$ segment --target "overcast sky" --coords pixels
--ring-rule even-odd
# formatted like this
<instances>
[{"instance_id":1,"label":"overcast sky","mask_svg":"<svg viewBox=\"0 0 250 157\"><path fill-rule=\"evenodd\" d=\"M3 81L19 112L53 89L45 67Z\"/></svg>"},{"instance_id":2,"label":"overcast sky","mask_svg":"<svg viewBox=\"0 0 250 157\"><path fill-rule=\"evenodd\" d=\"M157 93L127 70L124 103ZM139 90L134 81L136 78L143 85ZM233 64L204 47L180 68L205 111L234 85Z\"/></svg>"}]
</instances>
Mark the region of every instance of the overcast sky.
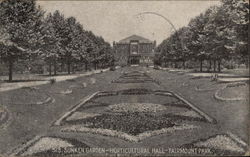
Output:
<instances>
[{"instance_id":1,"label":"overcast sky","mask_svg":"<svg viewBox=\"0 0 250 157\"><path fill-rule=\"evenodd\" d=\"M53 12L57 10L61 11L66 17L73 16L83 25L84 29L93 31L96 35L101 36L107 41L111 43L114 41L118 41L124 38L134 34L142 36L151 40L156 40L158 45L163 39L168 37L174 30L168 22L159 16L148 14L140 16L137 14L144 12L155 12L160 14L166 17L172 22L176 29L187 25L190 19L198 15L204 11L211 6L220 4L220 1L199 1L194 1L38 1L38 3L45 11L49 12Z\"/></svg>"}]
</instances>

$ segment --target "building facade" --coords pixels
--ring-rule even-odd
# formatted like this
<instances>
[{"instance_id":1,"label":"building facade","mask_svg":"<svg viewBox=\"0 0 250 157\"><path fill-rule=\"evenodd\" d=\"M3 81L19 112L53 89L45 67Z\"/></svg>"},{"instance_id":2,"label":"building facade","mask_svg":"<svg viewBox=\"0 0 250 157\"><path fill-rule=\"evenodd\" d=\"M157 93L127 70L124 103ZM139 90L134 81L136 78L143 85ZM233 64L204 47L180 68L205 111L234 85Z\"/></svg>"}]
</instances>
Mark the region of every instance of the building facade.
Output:
<instances>
[{"instance_id":1,"label":"building facade","mask_svg":"<svg viewBox=\"0 0 250 157\"><path fill-rule=\"evenodd\" d=\"M156 41L151 41L147 39L140 36L134 35L133 35L121 40L118 42L113 42L113 47L115 51L115 57L116 65L122 65L120 66L136 64L145 65L151 65L153 64L154 52L156 45Z\"/></svg>"}]
</instances>

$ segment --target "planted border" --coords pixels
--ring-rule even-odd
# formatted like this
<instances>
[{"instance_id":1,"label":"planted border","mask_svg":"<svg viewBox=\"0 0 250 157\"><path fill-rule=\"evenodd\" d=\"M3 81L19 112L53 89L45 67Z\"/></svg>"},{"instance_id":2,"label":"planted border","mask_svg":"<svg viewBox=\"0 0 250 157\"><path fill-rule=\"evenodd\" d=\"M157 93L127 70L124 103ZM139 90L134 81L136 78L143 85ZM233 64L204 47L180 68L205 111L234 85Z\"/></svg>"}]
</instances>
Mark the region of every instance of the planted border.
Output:
<instances>
[{"instance_id":1,"label":"planted border","mask_svg":"<svg viewBox=\"0 0 250 157\"><path fill-rule=\"evenodd\" d=\"M136 71L132 71L134 72L127 73L123 73L123 75L121 75L118 79L110 81L112 82L110 83L155 83L159 85L160 83L159 81L152 78L145 73L144 72Z\"/></svg>"},{"instance_id":2,"label":"planted border","mask_svg":"<svg viewBox=\"0 0 250 157\"><path fill-rule=\"evenodd\" d=\"M210 136L206 138L202 138L198 140L191 142L192 143L182 145L181 148L206 148L210 149L212 154L209 155L221 155L219 156L226 155L244 155L247 149L247 145L243 142L245 144L242 144L242 141L238 139L234 138L236 137L230 133L231 134L217 134ZM239 150L232 150L232 148L222 148L223 147L228 145L230 147L234 145L235 146L239 148L233 148ZM224 142L217 139L218 142L216 142L216 138L220 136L221 140L224 138ZM232 143L230 144L228 140L230 139ZM213 143L212 141L211 143L211 139L214 139ZM221 148L219 148L220 146Z\"/></svg>"},{"instance_id":3,"label":"planted border","mask_svg":"<svg viewBox=\"0 0 250 157\"><path fill-rule=\"evenodd\" d=\"M198 126L190 125L185 125L175 126L167 128L163 128L159 130L149 131L141 133L135 136L122 132L108 129L96 128L90 128L79 126L75 125L77 126L66 127L60 130L63 132L74 132L81 133L81 132L98 134L106 136L116 137L132 142L139 142L149 137L156 136L161 134L172 133L176 131L191 129L195 129L199 128Z\"/></svg>"},{"instance_id":4,"label":"planted border","mask_svg":"<svg viewBox=\"0 0 250 157\"><path fill-rule=\"evenodd\" d=\"M55 99L48 94L44 92L40 91L42 93L47 97L44 99L45 100L35 102L21 103L17 103L11 102L12 105L43 105L51 103L54 103L55 101ZM35 87L24 87L20 89L29 89L35 91L39 91L39 88Z\"/></svg>"},{"instance_id":5,"label":"planted border","mask_svg":"<svg viewBox=\"0 0 250 157\"><path fill-rule=\"evenodd\" d=\"M227 84L223 87L217 90L214 95L214 98L221 101L237 101L246 100L246 98L242 97L226 98L225 98L221 96L220 95L221 92L223 92L223 90L230 87L234 87L240 85L248 86L247 85L245 82L237 82L235 83L231 83Z\"/></svg>"},{"instance_id":6,"label":"planted border","mask_svg":"<svg viewBox=\"0 0 250 157\"><path fill-rule=\"evenodd\" d=\"M71 138L66 138L55 136L37 136L32 139L28 141L23 145L21 147L17 148L11 152L10 156L27 156L31 155L38 156L62 155L68 155L73 153L64 153L63 149L65 148L63 147L60 148L62 149L56 150L58 151L53 150L53 148L43 151L31 153L32 154L24 154L27 153L28 149L32 147L40 141L41 139L46 138L52 138L61 140L66 142L72 145L72 147L90 148L89 146L84 143L81 142L75 139ZM74 152L75 154L78 152ZM60 152L59 150L60 150L62 151Z\"/></svg>"}]
</instances>

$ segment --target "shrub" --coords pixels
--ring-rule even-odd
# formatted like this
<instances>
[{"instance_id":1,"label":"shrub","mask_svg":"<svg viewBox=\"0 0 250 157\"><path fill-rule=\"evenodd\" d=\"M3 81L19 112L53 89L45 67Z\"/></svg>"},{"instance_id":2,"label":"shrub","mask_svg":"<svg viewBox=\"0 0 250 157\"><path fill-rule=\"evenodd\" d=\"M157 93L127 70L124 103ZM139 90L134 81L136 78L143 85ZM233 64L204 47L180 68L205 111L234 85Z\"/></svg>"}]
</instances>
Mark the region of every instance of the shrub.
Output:
<instances>
[{"instance_id":1,"label":"shrub","mask_svg":"<svg viewBox=\"0 0 250 157\"><path fill-rule=\"evenodd\" d=\"M50 84L52 84L56 83L56 79L54 78L53 78L49 80Z\"/></svg>"},{"instance_id":2,"label":"shrub","mask_svg":"<svg viewBox=\"0 0 250 157\"><path fill-rule=\"evenodd\" d=\"M155 65L154 68L156 70L160 70L159 66Z\"/></svg>"},{"instance_id":3,"label":"shrub","mask_svg":"<svg viewBox=\"0 0 250 157\"><path fill-rule=\"evenodd\" d=\"M111 68L110 66L110 71L115 71L115 67L113 65Z\"/></svg>"}]
</instances>

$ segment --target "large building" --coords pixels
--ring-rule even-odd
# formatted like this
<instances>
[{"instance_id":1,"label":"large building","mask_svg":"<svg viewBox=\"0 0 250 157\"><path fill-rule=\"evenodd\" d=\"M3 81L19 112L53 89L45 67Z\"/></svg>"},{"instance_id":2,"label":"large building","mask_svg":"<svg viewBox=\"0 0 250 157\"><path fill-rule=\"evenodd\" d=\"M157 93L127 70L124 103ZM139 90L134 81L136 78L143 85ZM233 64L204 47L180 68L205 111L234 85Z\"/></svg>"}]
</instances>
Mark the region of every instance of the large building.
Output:
<instances>
[{"instance_id":1,"label":"large building","mask_svg":"<svg viewBox=\"0 0 250 157\"><path fill-rule=\"evenodd\" d=\"M148 65L152 65L153 63L154 54L154 50L156 46L156 41L151 41L148 39L135 35L133 35L121 40L118 42L113 42L113 47L115 51L115 60L117 65L122 65L120 66L127 65L135 64Z\"/></svg>"}]
</instances>

